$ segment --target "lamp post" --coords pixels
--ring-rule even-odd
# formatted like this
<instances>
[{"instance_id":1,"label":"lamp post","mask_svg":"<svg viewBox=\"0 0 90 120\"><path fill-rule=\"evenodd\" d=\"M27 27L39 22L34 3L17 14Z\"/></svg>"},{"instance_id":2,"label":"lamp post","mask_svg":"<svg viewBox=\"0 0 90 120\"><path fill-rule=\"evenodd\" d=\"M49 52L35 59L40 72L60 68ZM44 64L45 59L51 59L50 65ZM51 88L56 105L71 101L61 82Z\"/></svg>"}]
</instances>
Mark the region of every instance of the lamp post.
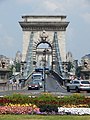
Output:
<instances>
[{"instance_id":1,"label":"lamp post","mask_svg":"<svg viewBox=\"0 0 90 120\"><path fill-rule=\"evenodd\" d=\"M45 57L44 62L45 60L44 65L44 71L43 69L44 73L44 92L46 92L46 76L45 72L46 64L46 55L47 49L45 47L45 51L44 49L43 54ZM45 30L44 29L40 35L40 37L43 43L45 43L47 38L48 38L48 36Z\"/></svg>"},{"instance_id":2,"label":"lamp post","mask_svg":"<svg viewBox=\"0 0 90 120\"><path fill-rule=\"evenodd\" d=\"M24 75L26 67L26 61L21 61L21 76L24 77Z\"/></svg>"},{"instance_id":3,"label":"lamp post","mask_svg":"<svg viewBox=\"0 0 90 120\"><path fill-rule=\"evenodd\" d=\"M46 76L45 72L46 64L46 50L47 52L46 48L43 52L44 57L45 55L44 64L44 92L46 92Z\"/></svg>"},{"instance_id":4,"label":"lamp post","mask_svg":"<svg viewBox=\"0 0 90 120\"><path fill-rule=\"evenodd\" d=\"M44 60L44 70L43 68L44 72L44 92L46 92L46 75L45 71L46 67L46 55L49 50L45 48L43 52L44 57L45 55Z\"/></svg>"},{"instance_id":5,"label":"lamp post","mask_svg":"<svg viewBox=\"0 0 90 120\"><path fill-rule=\"evenodd\" d=\"M46 77L45 73L46 61L46 50L44 50L43 53L44 56L45 54L44 63L44 92L46 92Z\"/></svg>"}]
</instances>

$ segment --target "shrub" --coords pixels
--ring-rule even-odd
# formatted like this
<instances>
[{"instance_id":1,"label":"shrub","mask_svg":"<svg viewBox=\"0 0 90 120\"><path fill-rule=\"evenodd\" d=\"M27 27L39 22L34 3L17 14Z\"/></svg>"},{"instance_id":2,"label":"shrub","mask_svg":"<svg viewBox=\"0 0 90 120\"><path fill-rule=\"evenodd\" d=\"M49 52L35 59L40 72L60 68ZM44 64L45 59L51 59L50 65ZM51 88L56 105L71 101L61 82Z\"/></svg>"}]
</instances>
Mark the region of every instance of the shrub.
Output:
<instances>
[{"instance_id":1,"label":"shrub","mask_svg":"<svg viewBox=\"0 0 90 120\"><path fill-rule=\"evenodd\" d=\"M0 98L0 105L5 105L6 103L10 104L8 103L17 104L22 104L20 105L25 104L29 104L29 103L37 105L41 110L43 109L50 108L51 106L52 110L54 108L61 107L67 105L78 105L79 107L79 104L87 104L90 108L90 98L85 98L85 96L81 94L78 94L76 93L69 96L66 96L58 98L58 97L50 93L43 93L38 96L33 98L33 96L29 97L28 95L14 93L14 94L6 96L2 98Z\"/></svg>"},{"instance_id":2,"label":"shrub","mask_svg":"<svg viewBox=\"0 0 90 120\"><path fill-rule=\"evenodd\" d=\"M0 100L0 106L2 106L7 103L8 104L13 101L6 98L1 97Z\"/></svg>"},{"instance_id":3,"label":"shrub","mask_svg":"<svg viewBox=\"0 0 90 120\"><path fill-rule=\"evenodd\" d=\"M21 94L19 93L20 94L14 93L14 94L3 97L11 101L11 103L15 104L19 104L17 103L21 104L30 103L30 97L29 99L28 95Z\"/></svg>"},{"instance_id":4,"label":"shrub","mask_svg":"<svg viewBox=\"0 0 90 120\"><path fill-rule=\"evenodd\" d=\"M40 108L40 112L58 112L58 107L54 105L41 105Z\"/></svg>"},{"instance_id":5,"label":"shrub","mask_svg":"<svg viewBox=\"0 0 90 120\"><path fill-rule=\"evenodd\" d=\"M52 101L57 99L57 97L50 93L43 93L41 94L37 97L39 100L49 101Z\"/></svg>"},{"instance_id":6,"label":"shrub","mask_svg":"<svg viewBox=\"0 0 90 120\"><path fill-rule=\"evenodd\" d=\"M33 99L33 103L37 105L39 107L46 105L51 105L58 106L59 101L58 103L58 98L55 96L49 93L44 93L39 96Z\"/></svg>"},{"instance_id":7,"label":"shrub","mask_svg":"<svg viewBox=\"0 0 90 120\"><path fill-rule=\"evenodd\" d=\"M69 96L64 96L64 97L59 99L58 102L59 100L59 105L62 106L68 104L79 104L81 100L82 101L85 100L85 96L84 95L75 93L76 94L73 94Z\"/></svg>"}]
</instances>

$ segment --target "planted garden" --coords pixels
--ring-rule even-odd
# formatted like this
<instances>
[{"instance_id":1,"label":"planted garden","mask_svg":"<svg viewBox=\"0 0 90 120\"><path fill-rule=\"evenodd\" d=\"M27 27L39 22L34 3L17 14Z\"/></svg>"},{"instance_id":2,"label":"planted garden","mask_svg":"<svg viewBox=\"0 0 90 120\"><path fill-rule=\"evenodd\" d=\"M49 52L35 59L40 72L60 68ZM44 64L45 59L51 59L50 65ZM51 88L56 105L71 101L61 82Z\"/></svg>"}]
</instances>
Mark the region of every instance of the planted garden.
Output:
<instances>
[{"instance_id":1,"label":"planted garden","mask_svg":"<svg viewBox=\"0 0 90 120\"><path fill-rule=\"evenodd\" d=\"M0 114L58 114L58 107L75 108L90 108L90 98L88 98L81 94L73 94L69 96L59 97L56 96L52 94L48 93L44 93L40 94L38 97L28 96L30 95L18 94L14 94L6 96L0 98Z\"/></svg>"}]
</instances>

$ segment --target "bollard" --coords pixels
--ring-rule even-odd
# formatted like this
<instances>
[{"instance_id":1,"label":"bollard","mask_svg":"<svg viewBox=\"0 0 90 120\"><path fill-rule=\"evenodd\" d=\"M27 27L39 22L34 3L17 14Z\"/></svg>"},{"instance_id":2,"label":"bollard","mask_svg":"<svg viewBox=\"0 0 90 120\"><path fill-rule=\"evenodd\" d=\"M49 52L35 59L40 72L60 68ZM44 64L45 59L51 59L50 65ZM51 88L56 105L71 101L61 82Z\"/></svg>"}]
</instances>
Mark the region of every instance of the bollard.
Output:
<instances>
[{"instance_id":1,"label":"bollard","mask_svg":"<svg viewBox=\"0 0 90 120\"><path fill-rule=\"evenodd\" d=\"M12 85L12 91L13 89L13 83Z\"/></svg>"},{"instance_id":2,"label":"bollard","mask_svg":"<svg viewBox=\"0 0 90 120\"><path fill-rule=\"evenodd\" d=\"M17 89L17 82L16 84L16 91Z\"/></svg>"},{"instance_id":3,"label":"bollard","mask_svg":"<svg viewBox=\"0 0 90 120\"><path fill-rule=\"evenodd\" d=\"M5 90L5 86L3 84L3 90Z\"/></svg>"}]
</instances>

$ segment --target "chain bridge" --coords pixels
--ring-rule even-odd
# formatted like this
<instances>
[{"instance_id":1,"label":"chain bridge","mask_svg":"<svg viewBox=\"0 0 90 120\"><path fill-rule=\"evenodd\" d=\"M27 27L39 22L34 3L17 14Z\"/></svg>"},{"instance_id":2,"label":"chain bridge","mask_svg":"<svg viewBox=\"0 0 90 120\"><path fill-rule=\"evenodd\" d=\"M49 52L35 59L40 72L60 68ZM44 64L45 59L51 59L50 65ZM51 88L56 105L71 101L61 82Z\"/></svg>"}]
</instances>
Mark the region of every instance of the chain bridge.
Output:
<instances>
[{"instance_id":1,"label":"chain bridge","mask_svg":"<svg viewBox=\"0 0 90 120\"><path fill-rule=\"evenodd\" d=\"M62 66L62 62L66 62L66 44L65 35L66 29L69 23L69 22L66 21L66 16L55 16L57 15L51 16L41 16L36 15L34 16L22 16L22 21L19 22L20 25L22 29L23 33L23 42L22 59L22 72L24 77L26 77L30 75L36 68L45 68L43 67L49 68L49 70L53 71L59 75L63 77L63 73L64 71Z\"/></svg>"}]
</instances>

